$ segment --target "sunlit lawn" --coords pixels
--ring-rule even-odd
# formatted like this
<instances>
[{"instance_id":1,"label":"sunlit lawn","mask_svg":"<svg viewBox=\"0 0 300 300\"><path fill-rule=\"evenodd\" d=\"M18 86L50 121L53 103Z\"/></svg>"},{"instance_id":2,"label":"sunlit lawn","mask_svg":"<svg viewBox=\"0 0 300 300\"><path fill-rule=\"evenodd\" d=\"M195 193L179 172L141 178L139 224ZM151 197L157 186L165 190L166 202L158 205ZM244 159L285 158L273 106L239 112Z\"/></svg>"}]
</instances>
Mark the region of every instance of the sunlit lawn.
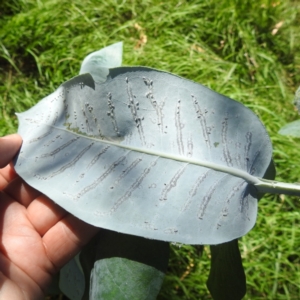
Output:
<instances>
[{"instance_id":1,"label":"sunlit lawn","mask_svg":"<svg viewBox=\"0 0 300 300\"><path fill-rule=\"evenodd\" d=\"M292 104L293 94L300 82L300 5L295 1L242 0L166 1L116 1L108 1L16 0L0 3L0 135L16 132L18 126L15 112L24 111L55 89L64 81L78 74L80 63L86 54L118 41L124 41L124 65L141 65L162 69L203 84L243 103L254 111L265 125L272 139L278 180L290 182L300 181L300 168L298 152L299 140L280 136L277 132L284 124L299 118ZM245 299L300 299L300 206L298 198L281 195L267 195L260 201L257 224L253 230L239 241L247 278L247 294ZM199 248L190 246L172 246L170 265L159 299L211 299L205 284L209 269L209 247L205 247L201 258Z\"/></svg>"}]
</instances>

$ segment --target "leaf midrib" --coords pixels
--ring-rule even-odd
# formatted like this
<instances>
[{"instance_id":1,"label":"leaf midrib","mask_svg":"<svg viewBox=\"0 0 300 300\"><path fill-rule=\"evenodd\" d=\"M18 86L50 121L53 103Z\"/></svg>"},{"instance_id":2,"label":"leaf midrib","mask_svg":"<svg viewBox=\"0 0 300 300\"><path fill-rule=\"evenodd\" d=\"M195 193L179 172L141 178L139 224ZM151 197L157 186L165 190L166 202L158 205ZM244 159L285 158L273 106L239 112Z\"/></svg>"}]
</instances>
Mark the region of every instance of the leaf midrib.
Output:
<instances>
[{"instance_id":1,"label":"leaf midrib","mask_svg":"<svg viewBox=\"0 0 300 300\"><path fill-rule=\"evenodd\" d=\"M168 153L137 147L130 146L106 140L103 140L89 136L77 133L70 130L52 125L39 123L43 125L51 127L57 130L65 131L77 136L90 140L104 143L105 144L115 146L131 151L133 151L145 154L172 160L175 160L184 163L200 166L214 170L220 172L226 173L236 177L244 179L248 183L253 185L258 184L261 182L259 178L254 176L250 174L245 171L235 168L207 161L197 159L193 159L178 155L175 155Z\"/></svg>"}]
</instances>

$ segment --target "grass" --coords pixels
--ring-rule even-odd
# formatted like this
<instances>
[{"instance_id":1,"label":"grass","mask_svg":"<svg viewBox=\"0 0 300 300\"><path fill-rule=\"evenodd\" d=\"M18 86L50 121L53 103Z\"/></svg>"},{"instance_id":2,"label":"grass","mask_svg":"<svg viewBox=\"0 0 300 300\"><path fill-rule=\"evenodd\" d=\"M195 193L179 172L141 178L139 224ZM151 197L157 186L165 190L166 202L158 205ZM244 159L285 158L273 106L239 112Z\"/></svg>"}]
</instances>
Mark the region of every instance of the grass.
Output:
<instances>
[{"instance_id":1,"label":"grass","mask_svg":"<svg viewBox=\"0 0 300 300\"><path fill-rule=\"evenodd\" d=\"M143 65L171 72L203 84L243 103L254 111L265 125L272 139L278 180L289 182L299 182L300 172L298 153L299 140L281 136L277 133L280 127L299 117L292 104L293 95L300 82L300 27L299 4L296 0L279 1L273 0L185 0L181 1L135 0L80 1L50 0L13 0L0 3L0 70L0 135L16 132L18 124L14 113L24 111L55 89L64 81L77 74L82 60L88 53L118 41L124 41L124 65ZM245 299L300 299L300 205L298 199L281 195L277 196L267 195L260 202L257 222L255 228L239 241L247 278L247 294ZM159 299L211 299L205 285L209 269L209 248L205 247L201 259L199 249L191 246L172 246L170 265Z\"/></svg>"}]
</instances>

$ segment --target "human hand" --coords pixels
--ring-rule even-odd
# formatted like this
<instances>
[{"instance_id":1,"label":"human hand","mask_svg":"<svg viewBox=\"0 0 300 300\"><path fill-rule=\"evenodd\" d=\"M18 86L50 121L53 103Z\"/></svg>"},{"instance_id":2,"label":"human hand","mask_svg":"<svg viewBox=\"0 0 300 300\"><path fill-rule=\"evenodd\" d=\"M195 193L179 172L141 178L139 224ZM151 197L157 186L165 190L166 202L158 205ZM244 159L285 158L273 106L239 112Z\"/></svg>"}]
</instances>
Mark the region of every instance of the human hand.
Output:
<instances>
[{"instance_id":1,"label":"human hand","mask_svg":"<svg viewBox=\"0 0 300 300\"><path fill-rule=\"evenodd\" d=\"M26 300L43 299L45 293L53 275L74 256L78 253L81 249L96 233L99 229L88 224L76 218L57 205L51 200L25 183L15 172L11 162L13 158L20 148L22 143L20 135L15 134L0 138L0 175L0 293L0 299Z\"/></svg>"}]
</instances>

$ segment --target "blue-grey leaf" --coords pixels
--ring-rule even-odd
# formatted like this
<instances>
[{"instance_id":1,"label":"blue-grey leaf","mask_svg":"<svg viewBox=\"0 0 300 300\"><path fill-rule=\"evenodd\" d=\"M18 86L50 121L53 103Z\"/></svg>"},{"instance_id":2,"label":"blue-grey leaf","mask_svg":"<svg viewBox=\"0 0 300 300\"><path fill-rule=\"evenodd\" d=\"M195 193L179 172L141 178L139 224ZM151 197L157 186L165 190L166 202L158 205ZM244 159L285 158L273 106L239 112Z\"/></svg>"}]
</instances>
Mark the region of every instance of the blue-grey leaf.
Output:
<instances>
[{"instance_id":1,"label":"blue-grey leaf","mask_svg":"<svg viewBox=\"0 0 300 300\"><path fill-rule=\"evenodd\" d=\"M296 137L300 137L300 120L296 120L296 121L289 123L284 126L280 129L278 133L284 135ZM300 86L295 93L294 104L296 107L299 113L300 113Z\"/></svg>"},{"instance_id":2,"label":"blue-grey leaf","mask_svg":"<svg viewBox=\"0 0 300 300\"><path fill-rule=\"evenodd\" d=\"M102 229L98 234L81 253L80 259L87 281L91 278L91 286L87 285L84 299L136 299L140 300L145 299L155 299L161 287L165 273L167 269L169 256L169 243L160 241L147 239L131 235L124 234Z\"/></svg>"},{"instance_id":3,"label":"blue-grey leaf","mask_svg":"<svg viewBox=\"0 0 300 300\"><path fill-rule=\"evenodd\" d=\"M71 213L91 224L112 230L154 239L192 244L218 244L237 238L247 233L255 223L257 211L257 195L254 186L256 176L262 177L271 161L272 149L270 140L264 127L255 114L241 104L194 82L164 72L141 67L111 69L104 83L93 82L92 75L83 74L68 81L28 111L18 115L20 123L19 132L23 138L23 145L15 164L16 170L28 183L48 196Z\"/></svg>"},{"instance_id":4,"label":"blue-grey leaf","mask_svg":"<svg viewBox=\"0 0 300 300\"><path fill-rule=\"evenodd\" d=\"M300 87L298 87L297 91L296 91L294 100L294 104L297 108L297 109L300 114Z\"/></svg>"},{"instance_id":5,"label":"blue-grey leaf","mask_svg":"<svg viewBox=\"0 0 300 300\"><path fill-rule=\"evenodd\" d=\"M90 54L83 60L80 70L79 74L90 73L93 77L95 81L99 83L101 82L105 82L106 78L109 73L109 68L120 67L122 64L123 42L118 42Z\"/></svg>"},{"instance_id":6,"label":"blue-grey leaf","mask_svg":"<svg viewBox=\"0 0 300 300\"><path fill-rule=\"evenodd\" d=\"M59 286L60 290L70 299L75 300L81 300L85 289L85 280L84 275L81 269L80 264L78 260L78 254L74 259L70 260L60 271Z\"/></svg>"},{"instance_id":7,"label":"blue-grey leaf","mask_svg":"<svg viewBox=\"0 0 300 300\"><path fill-rule=\"evenodd\" d=\"M284 135L296 137L300 137L300 120L297 120L287 124L279 130L279 134Z\"/></svg>"},{"instance_id":8,"label":"blue-grey leaf","mask_svg":"<svg viewBox=\"0 0 300 300\"><path fill-rule=\"evenodd\" d=\"M280 129L278 133L284 135L289 135L295 137L300 137L300 120L297 120L293 122L287 124L281 128ZM299 113L300 110L300 88L299 86L295 94L294 103L294 104Z\"/></svg>"},{"instance_id":9,"label":"blue-grey leaf","mask_svg":"<svg viewBox=\"0 0 300 300\"><path fill-rule=\"evenodd\" d=\"M118 257L114 257L109 259L104 259L96 261L91 274L91 284L90 299L105 300L113 300L117 299L124 300L128 299L137 300L155 300L159 292L164 277L164 273L152 267L147 266L141 263ZM129 272L123 272L126 268ZM130 272L132 276L128 276Z\"/></svg>"}]
</instances>

